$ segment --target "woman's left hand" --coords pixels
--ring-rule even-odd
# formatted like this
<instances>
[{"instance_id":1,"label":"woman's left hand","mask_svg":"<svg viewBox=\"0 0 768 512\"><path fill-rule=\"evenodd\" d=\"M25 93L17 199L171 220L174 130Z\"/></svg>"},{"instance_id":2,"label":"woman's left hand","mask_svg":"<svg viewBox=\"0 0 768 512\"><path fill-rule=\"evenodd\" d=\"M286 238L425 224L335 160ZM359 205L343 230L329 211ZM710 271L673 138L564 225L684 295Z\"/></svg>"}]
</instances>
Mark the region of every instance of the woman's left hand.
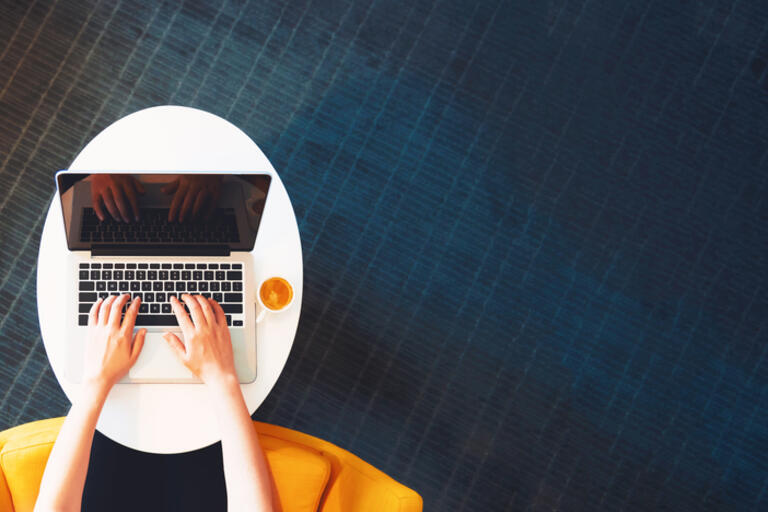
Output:
<instances>
[{"instance_id":1,"label":"woman's left hand","mask_svg":"<svg viewBox=\"0 0 768 512\"><path fill-rule=\"evenodd\" d=\"M88 336L85 353L83 383L105 386L108 390L125 375L137 359L143 347L147 329L142 329L134 336L133 331L141 300L137 297L125 311L125 318L121 321L122 310L130 296L124 293L120 296L111 296L94 304L90 311L88 325Z\"/></svg>"}]
</instances>

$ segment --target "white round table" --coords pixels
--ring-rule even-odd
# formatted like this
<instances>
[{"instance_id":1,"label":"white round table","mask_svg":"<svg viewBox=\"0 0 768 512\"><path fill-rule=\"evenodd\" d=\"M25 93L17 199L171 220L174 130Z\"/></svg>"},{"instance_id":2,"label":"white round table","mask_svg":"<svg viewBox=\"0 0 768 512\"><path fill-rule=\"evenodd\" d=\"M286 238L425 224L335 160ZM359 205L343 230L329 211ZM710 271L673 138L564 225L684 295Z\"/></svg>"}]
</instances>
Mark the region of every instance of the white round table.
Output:
<instances>
[{"instance_id":1,"label":"white round table","mask_svg":"<svg viewBox=\"0 0 768 512\"><path fill-rule=\"evenodd\" d=\"M70 169L78 171L101 170L160 171L226 171L271 173L272 181L252 256L256 282L273 275L283 276L293 284L295 293L293 304L284 312L269 315L257 325L257 378L253 383L240 385L250 414L254 412L265 399L282 371L292 346L300 314L303 282L302 255L298 227L289 197L277 173L257 145L242 131L224 119L198 109L176 106L160 106L142 110L122 118L97 135L72 162ZM119 383L111 391L98 422L97 429L111 439L130 448L151 453L179 453L202 448L220 440L216 419L210 414L209 395L203 384L130 384ZM69 251L66 243L60 202L57 194L51 203L43 230L38 259L37 282L37 303L43 342L54 373L70 401L78 394L80 385L66 378L67 355L61 334L67 325L61 299L67 295L66 271L87 258L87 251Z\"/></svg>"}]
</instances>

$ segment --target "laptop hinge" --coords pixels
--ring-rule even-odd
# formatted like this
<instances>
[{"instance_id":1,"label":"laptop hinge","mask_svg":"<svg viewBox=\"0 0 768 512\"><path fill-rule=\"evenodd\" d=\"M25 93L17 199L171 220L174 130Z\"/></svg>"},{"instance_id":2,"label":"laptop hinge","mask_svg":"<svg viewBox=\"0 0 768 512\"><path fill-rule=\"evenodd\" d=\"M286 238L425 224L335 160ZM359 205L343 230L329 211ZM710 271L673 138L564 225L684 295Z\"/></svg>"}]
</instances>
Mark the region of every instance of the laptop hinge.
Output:
<instances>
[{"instance_id":1,"label":"laptop hinge","mask_svg":"<svg viewBox=\"0 0 768 512\"><path fill-rule=\"evenodd\" d=\"M230 256L230 248L226 245L204 245L188 247L181 246L161 245L150 245L100 244L91 246L91 253L93 257L104 256Z\"/></svg>"}]
</instances>

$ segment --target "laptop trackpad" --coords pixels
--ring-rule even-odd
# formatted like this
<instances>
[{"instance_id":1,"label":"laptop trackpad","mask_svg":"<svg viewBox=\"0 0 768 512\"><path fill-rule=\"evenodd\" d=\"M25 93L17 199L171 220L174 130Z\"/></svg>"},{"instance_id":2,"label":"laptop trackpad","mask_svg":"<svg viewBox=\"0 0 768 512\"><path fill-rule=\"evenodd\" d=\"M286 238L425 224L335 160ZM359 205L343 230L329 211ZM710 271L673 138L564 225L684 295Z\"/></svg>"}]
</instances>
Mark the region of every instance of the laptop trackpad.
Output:
<instances>
[{"instance_id":1,"label":"laptop trackpad","mask_svg":"<svg viewBox=\"0 0 768 512\"><path fill-rule=\"evenodd\" d=\"M167 329L183 340L183 336L180 330L171 328L160 330L148 330L142 352L134 365L129 371L127 382L201 382L179 360L162 336Z\"/></svg>"}]
</instances>

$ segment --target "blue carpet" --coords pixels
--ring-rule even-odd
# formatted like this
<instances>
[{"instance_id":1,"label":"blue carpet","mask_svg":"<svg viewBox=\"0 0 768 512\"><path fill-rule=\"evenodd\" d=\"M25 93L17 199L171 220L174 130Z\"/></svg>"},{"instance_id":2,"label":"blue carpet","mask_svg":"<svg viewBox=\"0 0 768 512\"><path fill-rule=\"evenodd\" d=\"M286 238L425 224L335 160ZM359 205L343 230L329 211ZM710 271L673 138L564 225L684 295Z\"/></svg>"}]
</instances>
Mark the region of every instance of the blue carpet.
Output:
<instances>
[{"instance_id":1,"label":"blue carpet","mask_svg":"<svg viewBox=\"0 0 768 512\"><path fill-rule=\"evenodd\" d=\"M675 2L590 0L529 2L299 0L295 2L1 2L0 13L0 428L67 412L68 405L47 364L37 324L34 277L42 220L53 192L53 171L66 167L90 139L118 118L147 106L176 103L205 109L236 123L260 145L284 180L298 217L305 258L305 292L301 322L286 370L255 418L308 432L343 446L422 494L427 510L765 510L768 506L767 330L768 152L768 9L763 1Z\"/></svg>"}]
</instances>

